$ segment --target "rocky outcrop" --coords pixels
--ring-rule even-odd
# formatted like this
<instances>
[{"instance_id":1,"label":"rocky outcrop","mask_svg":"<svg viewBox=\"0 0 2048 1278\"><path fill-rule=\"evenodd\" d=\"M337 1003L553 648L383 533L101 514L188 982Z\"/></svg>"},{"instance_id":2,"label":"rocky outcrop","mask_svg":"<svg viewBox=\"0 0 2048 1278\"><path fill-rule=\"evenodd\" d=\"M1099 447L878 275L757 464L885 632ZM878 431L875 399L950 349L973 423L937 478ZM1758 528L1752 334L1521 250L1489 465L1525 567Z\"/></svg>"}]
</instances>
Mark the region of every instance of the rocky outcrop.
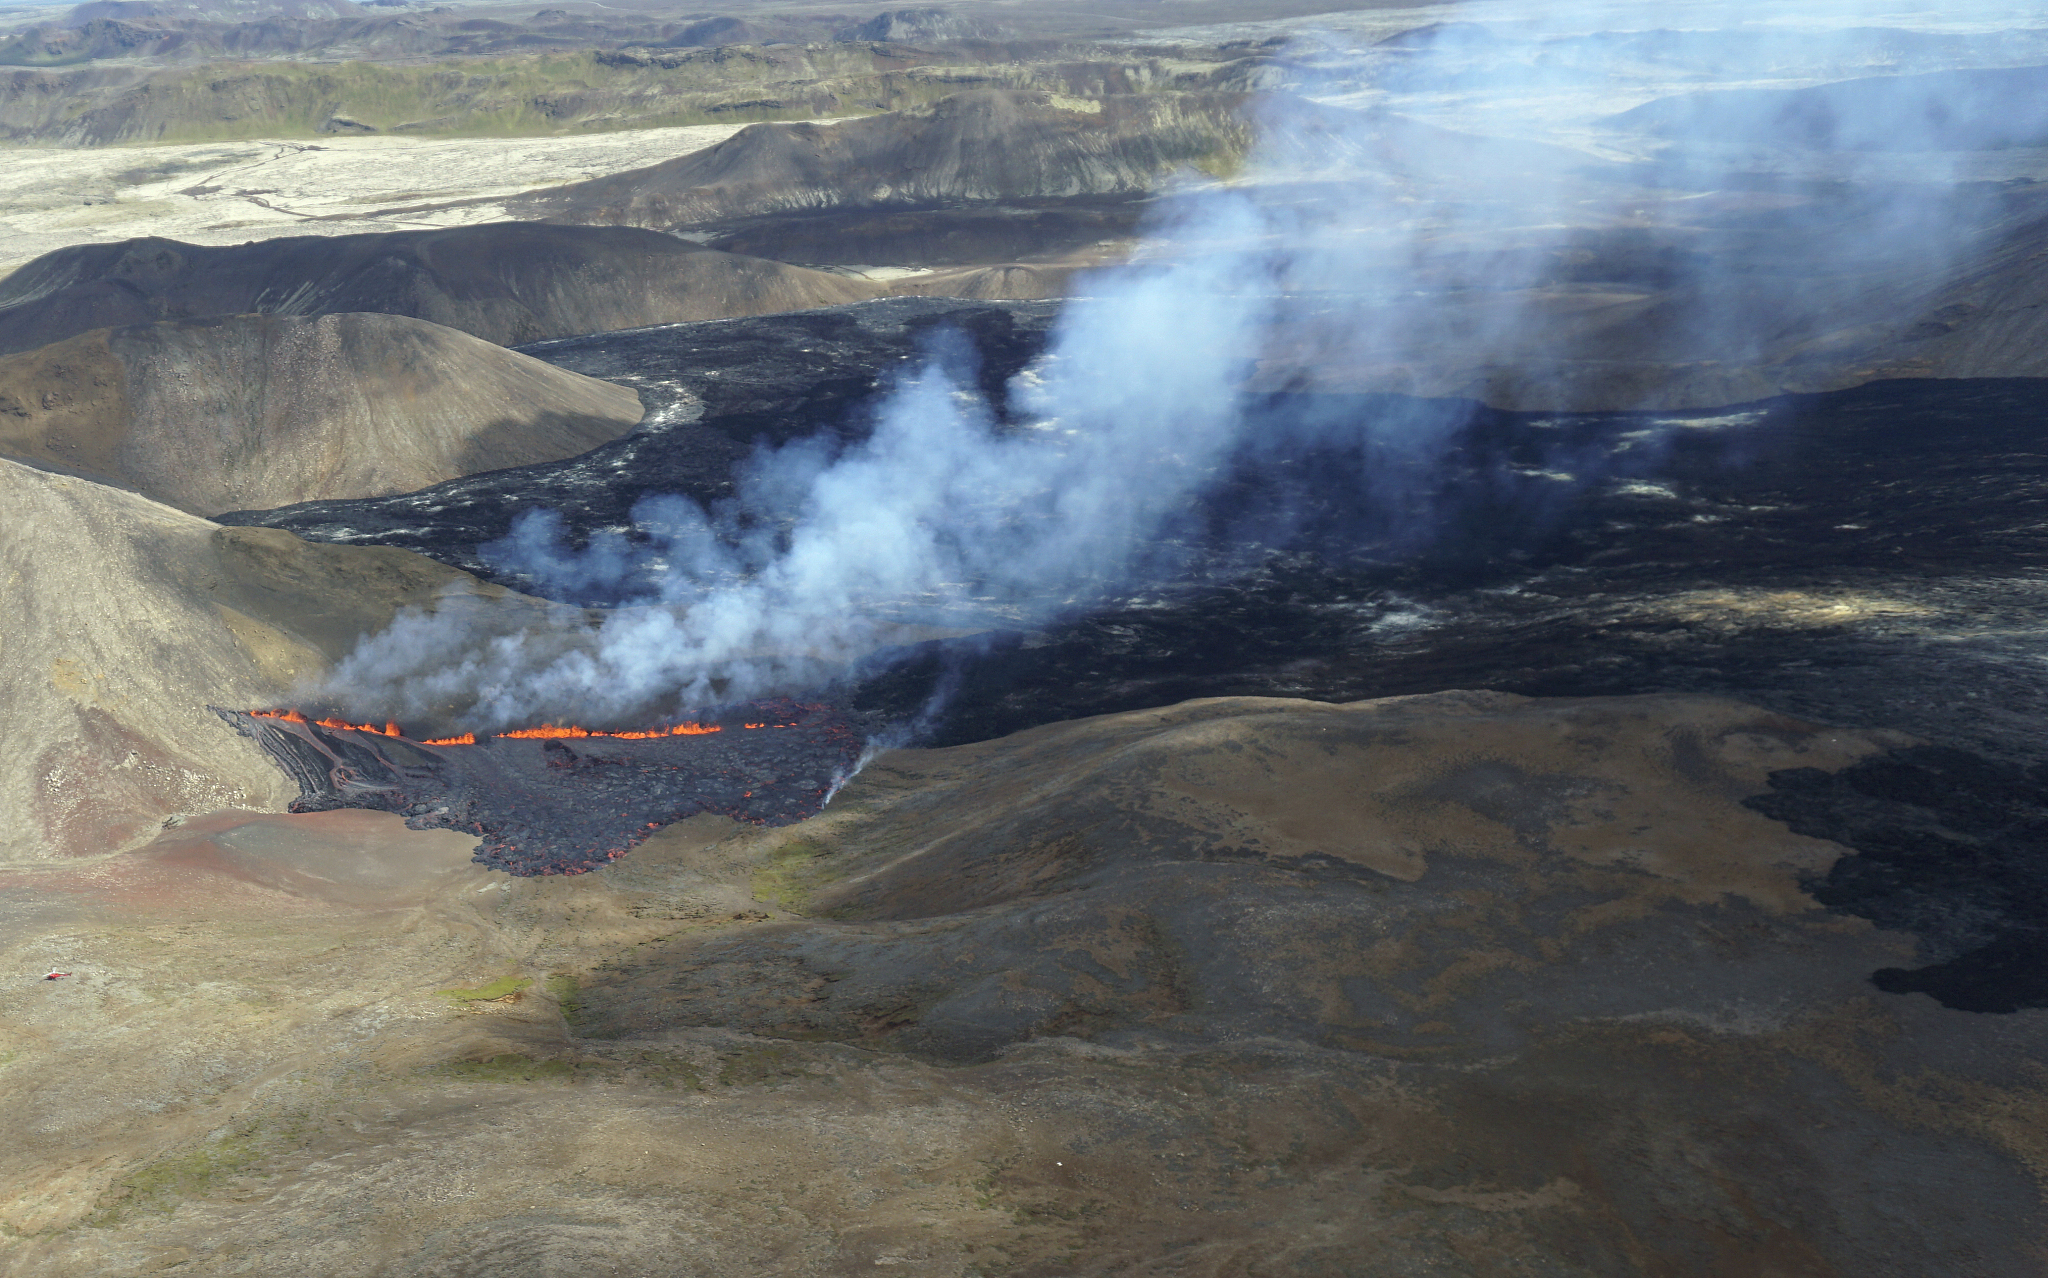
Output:
<instances>
[{"instance_id":1,"label":"rocky outcrop","mask_svg":"<svg viewBox=\"0 0 2048 1278\"><path fill-rule=\"evenodd\" d=\"M35 259L0 281L0 352L25 350L92 329L167 319L252 312L305 316L344 312L381 312L426 320L503 345L679 321L762 314L862 300L882 291L862 281L712 250L671 237L630 229L500 223L440 230L325 237L285 237L214 248L155 238L68 247Z\"/></svg>"},{"instance_id":2,"label":"rocky outcrop","mask_svg":"<svg viewBox=\"0 0 2048 1278\"><path fill-rule=\"evenodd\" d=\"M452 330L399 316L354 313L313 317L248 315L103 329L0 360L0 454L125 485L181 509L202 514L325 497L367 496L409 491L466 474L571 457L630 431L643 411L632 391L560 369Z\"/></svg>"}]
</instances>

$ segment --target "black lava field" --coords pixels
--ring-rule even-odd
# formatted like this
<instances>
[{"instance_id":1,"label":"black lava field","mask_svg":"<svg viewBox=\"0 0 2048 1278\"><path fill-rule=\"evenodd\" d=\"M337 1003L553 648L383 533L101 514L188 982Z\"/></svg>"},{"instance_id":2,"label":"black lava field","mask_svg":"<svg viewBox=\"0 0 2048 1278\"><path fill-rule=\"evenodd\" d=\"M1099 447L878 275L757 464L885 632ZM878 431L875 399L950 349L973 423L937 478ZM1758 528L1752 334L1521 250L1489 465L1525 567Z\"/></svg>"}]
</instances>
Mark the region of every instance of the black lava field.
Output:
<instances>
[{"instance_id":1,"label":"black lava field","mask_svg":"<svg viewBox=\"0 0 2048 1278\"><path fill-rule=\"evenodd\" d=\"M2039 618L2048 594L2048 401L2035 380L1883 381L1855 389L1689 413L1520 413L1388 396L1265 396L1245 408L1298 446L1242 453L1200 507L1165 535L1157 573L1051 622L912 647L832 698L858 719L904 722L943 696L924 745L977 741L1049 722L1218 695L1283 696L1342 701L1461 688L1556 696L1680 692L1728 695L1821 723L1903 729L1928 743L1830 786L1788 775L1756 803L1798 829L1858 848L1817 892L1831 908L1915 930L1934 964L1883 975L1881 989L1924 989L1953 1006L1988 1011L2048 1005L2048 922L2030 902L2048 899L2048 714L2037 672L2048 651ZM993 393L1040 348L1053 310L1046 305L916 301L600 335L528 347L539 358L636 386L651 414L636 433L569 462L476 475L412 495L241 513L222 521L283 527L312 540L405 547L519 588L478 554L527 507L556 509L575 537L617 528L642 494L680 492L710 502L729 492L731 469L760 441L863 430L862 406L934 329L959 328L982 353L982 388Z\"/></svg>"}]
</instances>

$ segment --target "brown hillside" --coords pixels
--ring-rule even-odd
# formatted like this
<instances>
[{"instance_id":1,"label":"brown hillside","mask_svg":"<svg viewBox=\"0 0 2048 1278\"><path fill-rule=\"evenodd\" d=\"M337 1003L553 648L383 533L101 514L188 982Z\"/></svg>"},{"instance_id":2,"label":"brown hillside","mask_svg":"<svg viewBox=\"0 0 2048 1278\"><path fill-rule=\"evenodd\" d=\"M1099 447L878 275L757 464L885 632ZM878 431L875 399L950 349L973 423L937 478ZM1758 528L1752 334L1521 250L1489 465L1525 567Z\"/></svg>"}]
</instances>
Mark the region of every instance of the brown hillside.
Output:
<instances>
[{"instance_id":1,"label":"brown hillside","mask_svg":"<svg viewBox=\"0 0 2048 1278\"><path fill-rule=\"evenodd\" d=\"M507 593L416 555L394 549L322 547L270 529L226 529L139 495L0 459L0 574L10 615L0 676L0 705L12 746L0 761L0 862L113 852L179 815L223 808L281 808L296 792L263 756L206 710L207 704L274 705L298 683L318 676L363 634L386 624L401 605L460 606L446 595L481 601L505 599Z\"/></svg>"},{"instance_id":2,"label":"brown hillside","mask_svg":"<svg viewBox=\"0 0 2048 1278\"><path fill-rule=\"evenodd\" d=\"M292 236L214 248L154 238L67 247L35 259L0 281L0 352L30 349L91 329L166 319L259 312L305 316L344 312L381 312L427 320L503 345L656 324L769 313L863 300L881 291L858 280L701 247L672 237L626 228L499 223L449 229L340 236Z\"/></svg>"},{"instance_id":3,"label":"brown hillside","mask_svg":"<svg viewBox=\"0 0 2048 1278\"><path fill-rule=\"evenodd\" d=\"M263 508L322 498L379 495L413 490L469 473L571 457L631 430L643 411L632 391L560 369L437 325L392 315L344 314L312 318L248 315L103 329L0 360L0 453L116 482L196 514Z\"/></svg>"},{"instance_id":4,"label":"brown hillside","mask_svg":"<svg viewBox=\"0 0 2048 1278\"><path fill-rule=\"evenodd\" d=\"M1110 95L1091 101L1040 92L977 90L953 95L929 106L834 124L784 123L754 125L717 146L653 166L536 193L518 204L529 215L567 222L627 225L663 229L774 212L831 208L1143 193L1181 168L1232 165L1251 140L1251 125L1240 116L1243 95L1208 93Z\"/></svg>"}]
</instances>

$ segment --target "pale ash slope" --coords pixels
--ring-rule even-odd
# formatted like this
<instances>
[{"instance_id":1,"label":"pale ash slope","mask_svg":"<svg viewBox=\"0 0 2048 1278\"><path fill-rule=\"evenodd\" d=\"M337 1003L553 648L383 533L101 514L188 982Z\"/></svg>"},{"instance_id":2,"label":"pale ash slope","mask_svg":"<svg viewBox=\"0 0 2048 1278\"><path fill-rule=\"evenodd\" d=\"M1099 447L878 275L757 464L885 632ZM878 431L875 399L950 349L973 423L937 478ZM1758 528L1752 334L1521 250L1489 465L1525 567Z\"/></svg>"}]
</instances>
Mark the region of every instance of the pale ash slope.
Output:
<instances>
[{"instance_id":1,"label":"pale ash slope","mask_svg":"<svg viewBox=\"0 0 2048 1278\"><path fill-rule=\"evenodd\" d=\"M638 397L622 387L571 373L451 329L390 314L334 314L315 318L252 314L94 330L47 347L0 358L0 454L65 468L130 487L196 514L269 507L326 497L360 497L411 491L466 474L572 457L628 432L643 415Z\"/></svg>"},{"instance_id":2,"label":"pale ash slope","mask_svg":"<svg viewBox=\"0 0 2048 1278\"><path fill-rule=\"evenodd\" d=\"M233 245L264 236L329 236L478 224L505 220L497 201L534 189L654 163L726 139L742 125L625 130L573 137L433 139L378 135L328 137L316 143L244 141L87 150L51 147L10 147L0 171L0 270L11 271L36 256L72 245L152 236L214 246Z\"/></svg>"},{"instance_id":3,"label":"pale ash slope","mask_svg":"<svg viewBox=\"0 0 2048 1278\"><path fill-rule=\"evenodd\" d=\"M2021 1278L2039 1273L2043 1013L1982 1017L1874 992L1865 978L1911 942L1818 909L1799 883L1843 853L1741 806L1774 768L1838 769L1890 743L1888 735L1830 731L1722 700L1668 697L1550 701L1455 693L1348 705L1233 698L1060 724L969 747L883 754L818 819L773 831L696 818L598 875L510 882L461 866L454 836L403 832L394 816L208 817L86 875L59 865L0 879L0 966L62 963L72 982L0 986L0 1103L37 1115L0 1153L0 1262L22 1278L140 1272L321 1274L321 1278L544 1275L1181 1274L1205 1278L1528 1273ZM62 898L69 917L37 917L31 904Z\"/></svg>"},{"instance_id":4,"label":"pale ash slope","mask_svg":"<svg viewBox=\"0 0 2048 1278\"><path fill-rule=\"evenodd\" d=\"M9 749L0 758L0 861L34 860L109 853L145 837L168 818L225 807L281 808L296 792L263 756L205 710L207 704L273 705L299 682L319 675L363 634L386 624L399 606L494 606L507 593L404 551L313 546L276 530L226 529L130 492L0 459L0 576L9 620L0 643L0 714L8 726Z\"/></svg>"},{"instance_id":5,"label":"pale ash slope","mask_svg":"<svg viewBox=\"0 0 2048 1278\"><path fill-rule=\"evenodd\" d=\"M656 324L761 314L864 300L881 292L876 286L818 271L712 250L665 235L630 228L494 223L445 229L338 236L290 236L230 246L201 246L154 238L72 246L34 259L0 281L0 351L26 350L89 329L162 319L257 312L304 316L361 310L428 320L503 345Z\"/></svg>"}]
</instances>

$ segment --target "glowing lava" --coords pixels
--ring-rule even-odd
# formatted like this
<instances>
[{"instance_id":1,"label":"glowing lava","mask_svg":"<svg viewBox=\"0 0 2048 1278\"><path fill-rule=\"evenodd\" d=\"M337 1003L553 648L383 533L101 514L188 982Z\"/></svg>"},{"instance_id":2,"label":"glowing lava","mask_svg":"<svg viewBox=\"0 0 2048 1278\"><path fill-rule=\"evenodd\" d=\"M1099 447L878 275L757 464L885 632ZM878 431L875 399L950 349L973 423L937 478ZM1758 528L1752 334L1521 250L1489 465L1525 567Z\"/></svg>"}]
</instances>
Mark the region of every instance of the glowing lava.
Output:
<instances>
[{"instance_id":1,"label":"glowing lava","mask_svg":"<svg viewBox=\"0 0 2048 1278\"><path fill-rule=\"evenodd\" d=\"M603 739L628 740L652 740L666 737L704 735L724 731L722 725L684 722L663 728L612 731L546 724L491 735L499 739L516 740ZM270 709L245 712L253 717L300 724L312 724L329 730L362 732L406 740L399 724L388 721L381 727L374 724L356 724L332 717L313 720L297 709ZM467 732L459 735L421 740L419 744L434 746L475 745L478 741L477 733ZM744 728L795 727L796 723L745 723Z\"/></svg>"},{"instance_id":2,"label":"glowing lava","mask_svg":"<svg viewBox=\"0 0 2048 1278\"><path fill-rule=\"evenodd\" d=\"M517 729L496 735L506 739L558 739L603 738L631 740L646 740L669 736L702 735L722 731L720 726L686 722L664 729L613 732L585 729L573 726L542 725L534 728Z\"/></svg>"}]
</instances>

